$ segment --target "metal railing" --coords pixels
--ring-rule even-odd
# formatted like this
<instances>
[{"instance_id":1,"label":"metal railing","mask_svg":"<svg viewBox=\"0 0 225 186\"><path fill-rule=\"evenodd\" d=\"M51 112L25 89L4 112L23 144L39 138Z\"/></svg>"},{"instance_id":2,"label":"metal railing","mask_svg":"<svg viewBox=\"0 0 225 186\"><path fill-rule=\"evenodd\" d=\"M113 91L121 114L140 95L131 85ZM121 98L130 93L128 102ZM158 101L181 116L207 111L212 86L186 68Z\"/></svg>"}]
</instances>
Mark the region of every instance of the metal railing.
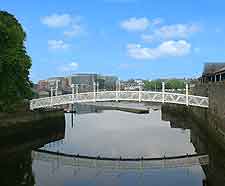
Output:
<instances>
[{"instance_id":1,"label":"metal railing","mask_svg":"<svg viewBox=\"0 0 225 186\"><path fill-rule=\"evenodd\" d=\"M96 92L78 93L76 90L76 93L57 96L45 97L47 98L34 99L30 100L30 108L31 110L36 109L56 106L61 105L77 103L92 102L116 101L125 101L148 102L154 102L169 103L186 105L208 108L209 104L209 102L208 97L197 96L188 94L188 91L184 94L165 92L164 88L162 92L144 91L108 91Z\"/></svg>"}]
</instances>

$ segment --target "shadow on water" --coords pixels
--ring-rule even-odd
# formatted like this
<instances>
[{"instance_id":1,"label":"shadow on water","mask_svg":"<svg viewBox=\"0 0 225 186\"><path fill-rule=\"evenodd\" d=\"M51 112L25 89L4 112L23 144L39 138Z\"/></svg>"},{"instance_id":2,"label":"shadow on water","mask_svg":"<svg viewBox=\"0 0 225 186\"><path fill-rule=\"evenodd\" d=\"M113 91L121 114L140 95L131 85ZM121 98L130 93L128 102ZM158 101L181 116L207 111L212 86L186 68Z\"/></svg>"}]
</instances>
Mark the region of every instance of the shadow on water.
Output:
<instances>
[{"instance_id":1,"label":"shadow on water","mask_svg":"<svg viewBox=\"0 0 225 186\"><path fill-rule=\"evenodd\" d=\"M1 145L0 154L0 186L18 186L22 185L33 186L35 183L35 177L32 170L32 161L31 150L42 147L44 144L60 140L64 138L65 130L65 124L64 117L60 117L58 118L50 119L37 122L29 123L34 127L27 127L25 124L23 128L21 124L19 129L14 127L10 128L6 128L0 131L0 141Z\"/></svg>"}]
</instances>

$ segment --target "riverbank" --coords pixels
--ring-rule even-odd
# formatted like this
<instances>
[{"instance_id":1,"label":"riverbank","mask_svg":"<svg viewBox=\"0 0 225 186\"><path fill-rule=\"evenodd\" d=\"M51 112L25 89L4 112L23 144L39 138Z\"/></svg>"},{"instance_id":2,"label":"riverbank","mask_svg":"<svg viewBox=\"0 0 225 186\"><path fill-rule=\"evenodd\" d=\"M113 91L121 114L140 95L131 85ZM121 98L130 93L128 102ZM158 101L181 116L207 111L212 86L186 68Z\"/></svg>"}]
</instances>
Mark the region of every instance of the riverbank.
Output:
<instances>
[{"instance_id":1,"label":"riverbank","mask_svg":"<svg viewBox=\"0 0 225 186\"><path fill-rule=\"evenodd\" d=\"M5 150L10 149L9 146L15 146L15 144L22 144L27 141L31 141L30 145L34 145L33 140L36 137L40 138L41 137L46 133L50 133L56 131L59 127L60 131L64 130L65 125L64 112L61 110L52 110L44 111L40 110L36 111L30 111L24 107L22 109L18 109L16 112L10 113L0 113L0 139L1 151ZM5 148L3 147L7 144L9 144ZM21 146L24 147L24 145Z\"/></svg>"},{"instance_id":2,"label":"riverbank","mask_svg":"<svg viewBox=\"0 0 225 186\"><path fill-rule=\"evenodd\" d=\"M64 137L65 131L65 120L63 112L54 111L54 112L43 113L37 112L32 112L28 113L22 117L17 116L11 119L7 118L7 123L4 123L1 119L0 126L0 144L1 148L0 150L1 154L7 154L19 151L36 148L40 148L45 143L65 138Z\"/></svg>"},{"instance_id":3,"label":"riverbank","mask_svg":"<svg viewBox=\"0 0 225 186\"><path fill-rule=\"evenodd\" d=\"M30 110L24 111L19 111L11 113L0 113L0 128L3 127L10 127L19 124L24 123L37 121L45 119L47 119L60 116L62 117L64 114L62 110L57 110L51 109L53 110L44 111L40 110L36 111L28 111Z\"/></svg>"}]
</instances>

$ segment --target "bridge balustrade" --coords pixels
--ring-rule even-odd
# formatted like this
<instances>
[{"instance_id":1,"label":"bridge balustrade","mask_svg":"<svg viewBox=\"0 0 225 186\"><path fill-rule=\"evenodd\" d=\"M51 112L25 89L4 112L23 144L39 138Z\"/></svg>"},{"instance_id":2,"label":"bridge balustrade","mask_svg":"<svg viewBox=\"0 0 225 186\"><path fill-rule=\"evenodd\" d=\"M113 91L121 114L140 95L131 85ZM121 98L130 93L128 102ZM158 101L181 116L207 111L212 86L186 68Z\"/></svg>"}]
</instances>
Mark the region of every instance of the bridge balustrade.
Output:
<instances>
[{"instance_id":1,"label":"bridge balustrade","mask_svg":"<svg viewBox=\"0 0 225 186\"><path fill-rule=\"evenodd\" d=\"M102 92L91 92L83 93L69 94L58 96L47 97L47 98L34 99L30 101L30 108L31 110L41 108L49 107L66 104L70 104L82 102L108 101L136 101L155 102L168 103L188 105L202 107L207 108L209 103L207 97L197 96L185 94L172 93L166 92L162 92L140 91L104 91Z\"/></svg>"}]
</instances>

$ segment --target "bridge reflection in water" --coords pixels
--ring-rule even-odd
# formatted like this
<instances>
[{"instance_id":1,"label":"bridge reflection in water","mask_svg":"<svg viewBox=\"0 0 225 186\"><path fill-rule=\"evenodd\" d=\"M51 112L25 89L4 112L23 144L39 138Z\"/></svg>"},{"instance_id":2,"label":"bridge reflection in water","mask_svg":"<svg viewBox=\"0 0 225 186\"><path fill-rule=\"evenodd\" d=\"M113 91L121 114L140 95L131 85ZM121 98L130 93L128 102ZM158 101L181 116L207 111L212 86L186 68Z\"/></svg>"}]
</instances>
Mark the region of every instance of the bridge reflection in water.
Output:
<instances>
[{"instance_id":1,"label":"bridge reflection in water","mask_svg":"<svg viewBox=\"0 0 225 186\"><path fill-rule=\"evenodd\" d=\"M45 150L36 150L32 152L32 156L34 160L38 160L50 162L54 164L65 166L85 167L92 168L114 169L154 169L169 168L186 167L190 167L196 165L207 165L209 162L208 155L203 154L199 154L169 157L157 158L142 158L132 159L114 158L98 157L94 157L78 155L74 155L56 152L53 152Z\"/></svg>"},{"instance_id":2,"label":"bridge reflection in water","mask_svg":"<svg viewBox=\"0 0 225 186\"><path fill-rule=\"evenodd\" d=\"M166 156L154 158L138 157L140 158L127 158L121 157L117 158L107 157L102 157L86 156L79 154L73 154L65 153L57 151L57 146L60 147L64 142L64 140L60 140L60 141L52 143L46 145L41 149L36 150L32 152L32 156L34 160L46 161L51 163L52 165L56 165L78 167L98 168L109 169L157 169L168 168L187 167L191 167L195 165L201 166L209 164L209 159L207 154L203 153L195 154L185 154L183 155L166 157ZM76 113L81 114L96 112L101 112L101 109L96 107L92 105L76 105ZM55 150L48 150L52 148Z\"/></svg>"}]
</instances>

